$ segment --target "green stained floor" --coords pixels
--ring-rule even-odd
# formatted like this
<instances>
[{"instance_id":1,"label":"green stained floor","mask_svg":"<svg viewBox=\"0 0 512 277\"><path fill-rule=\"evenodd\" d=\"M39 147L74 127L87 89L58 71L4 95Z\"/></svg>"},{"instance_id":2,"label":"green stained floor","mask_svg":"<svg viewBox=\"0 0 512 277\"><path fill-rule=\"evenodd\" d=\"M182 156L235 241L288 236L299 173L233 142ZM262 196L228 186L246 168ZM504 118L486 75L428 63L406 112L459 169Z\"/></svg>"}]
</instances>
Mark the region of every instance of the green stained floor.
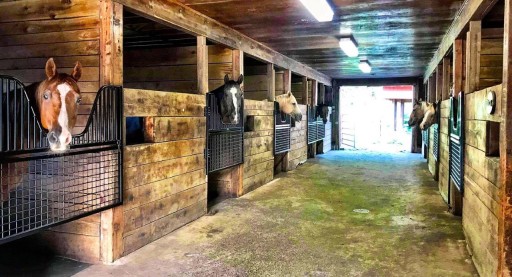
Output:
<instances>
[{"instance_id":1,"label":"green stained floor","mask_svg":"<svg viewBox=\"0 0 512 277\"><path fill-rule=\"evenodd\" d=\"M477 276L466 248L460 219L449 214L421 155L336 151L312 160L290 173L277 176L277 180L241 198L226 201L212 208L210 214L118 261L113 265L97 265L86 268L77 276L283 276Z\"/></svg>"}]
</instances>

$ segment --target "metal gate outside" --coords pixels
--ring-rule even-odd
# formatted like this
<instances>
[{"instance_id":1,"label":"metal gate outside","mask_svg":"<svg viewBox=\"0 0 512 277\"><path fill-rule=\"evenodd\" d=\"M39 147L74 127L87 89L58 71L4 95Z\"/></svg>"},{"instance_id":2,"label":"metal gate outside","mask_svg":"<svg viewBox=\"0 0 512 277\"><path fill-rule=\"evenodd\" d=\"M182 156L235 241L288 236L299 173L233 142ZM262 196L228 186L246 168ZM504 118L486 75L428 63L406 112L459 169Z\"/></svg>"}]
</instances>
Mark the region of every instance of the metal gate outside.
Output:
<instances>
[{"instance_id":1,"label":"metal gate outside","mask_svg":"<svg viewBox=\"0 0 512 277\"><path fill-rule=\"evenodd\" d=\"M283 113L280 111L279 102L274 102L274 145L274 155L285 153L291 150L291 116Z\"/></svg>"},{"instance_id":2,"label":"metal gate outside","mask_svg":"<svg viewBox=\"0 0 512 277\"><path fill-rule=\"evenodd\" d=\"M41 126L37 116L30 104L25 88L21 82L11 76L0 76L0 202L1 206L0 217L0 244L10 241L46 228L86 216L122 203L122 87L111 86L103 87L98 92L85 128L81 134L74 135L69 149L64 152L54 152L50 150L45 131Z\"/></svg>"},{"instance_id":3,"label":"metal gate outside","mask_svg":"<svg viewBox=\"0 0 512 277\"><path fill-rule=\"evenodd\" d=\"M313 106L309 106L307 107L308 125L308 131L307 129L308 137L308 144L311 144L324 139L325 137L325 126L322 120L319 116L318 118L317 110L317 106L311 107Z\"/></svg>"},{"instance_id":4,"label":"metal gate outside","mask_svg":"<svg viewBox=\"0 0 512 277\"><path fill-rule=\"evenodd\" d=\"M462 193L464 189L464 145L465 141L464 118L464 93L459 93L458 98L451 97L450 101L451 105L449 123L449 133L450 137L449 146L449 172L450 180L454 183L458 190Z\"/></svg>"},{"instance_id":5,"label":"metal gate outside","mask_svg":"<svg viewBox=\"0 0 512 277\"><path fill-rule=\"evenodd\" d=\"M207 123L207 143L205 152L206 160L206 167L207 173L210 173L244 163L244 144L243 140L244 136L244 124L243 120L244 106L244 102L242 97L241 108L239 112L240 119L238 124L223 124L219 110L218 100L214 93L206 93L206 101L205 114Z\"/></svg>"}]
</instances>

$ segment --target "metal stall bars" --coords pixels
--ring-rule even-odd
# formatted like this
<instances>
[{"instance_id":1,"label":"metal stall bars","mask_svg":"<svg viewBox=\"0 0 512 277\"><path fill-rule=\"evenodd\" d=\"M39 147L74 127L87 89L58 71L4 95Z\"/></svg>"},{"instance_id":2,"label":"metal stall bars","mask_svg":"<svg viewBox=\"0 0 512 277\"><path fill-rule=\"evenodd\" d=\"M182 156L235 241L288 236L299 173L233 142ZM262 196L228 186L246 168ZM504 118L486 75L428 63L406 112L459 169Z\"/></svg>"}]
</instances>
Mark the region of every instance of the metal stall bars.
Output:
<instances>
[{"instance_id":1,"label":"metal stall bars","mask_svg":"<svg viewBox=\"0 0 512 277\"><path fill-rule=\"evenodd\" d=\"M238 124L223 124L218 105L218 100L214 93L206 93L206 101L205 114L207 123L207 143L205 153L207 174L244 163L244 144L243 140L244 136L244 122L243 118L244 108L244 101L242 97L241 109L239 112L240 119Z\"/></svg>"},{"instance_id":2,"label":"metal stall bars","mask_svg":"<svg viewBox=\"0 0 512 277\"><path fill-rule=\"evenodd\" d=\"M432 125L433 141L433 147L432 149L434 158L436 162L439 162L440 156L440 148L439 150L440 144L440 127L441 119L440 121L441 115L441 101L439 101L436 108L436 122Z\"/></svg>"},{"instance_id":3,"label":"metal stall bars","mask_svg":"<svg viewBox=\"0 0 512 277\"><path fill-rule=\"evenodd\" d=\"M458 98L451 97L450 100L451 105L449 123L449 134L450 138L449 145L449 170L450 182L451 180L462 194L464 190L464 146L465 140L464 119L464 93L462 92L458 94Z\"/></svg>"},{"instance_id":4,"label":"metal stall bars","mask_svg":"<svg viewBox=\"0 0 512 277\"><path fill-rule=\"evenodd\" d=\"M101 87L96 97L86 127L82 133L73 136L70 149L63 152L54 152L50 150L46 135L30 102L24 85L18 80L9 76L0 76L0 205L0 244L31 234L39 230L63 223L98 212L122 203L122 88L114 86Z\"/></svg>"},{"instance_id":5,"label":"metal stall bars","mask_svg":"<svg viewBox=\"0 0 512 277\"><path fill-rule=\"evenodd\" d=\"M291 115L285 114L280 111L280 107L278 102L274 102L274 155L285 153L291 150Z\"/></svg>"},{"instance_id":6,"label":"metal stall bars","mask_svg":"<svg viewBox=\"0 0 512 277\"><path fill-rule=\"evenodd\" d=\"M428 159L429 147L429 129L425 130L423 130L422 133L423 146L424 156L425 159ZM419 129L419 124L418 127Z\"/></svg>"},{"instance_id":7,"label":"metal stall bars","mask_svg":"<svg viewBox=\"0 0 512 277\"><path fill-rule=\"evenodd\" d=\"M308 144L311 144L324 139L325 137L325 126L322 121L321 117L318 116L317 112L318 106L308 106L307 108L308 122Z\"/></svg>"}]
</instances>

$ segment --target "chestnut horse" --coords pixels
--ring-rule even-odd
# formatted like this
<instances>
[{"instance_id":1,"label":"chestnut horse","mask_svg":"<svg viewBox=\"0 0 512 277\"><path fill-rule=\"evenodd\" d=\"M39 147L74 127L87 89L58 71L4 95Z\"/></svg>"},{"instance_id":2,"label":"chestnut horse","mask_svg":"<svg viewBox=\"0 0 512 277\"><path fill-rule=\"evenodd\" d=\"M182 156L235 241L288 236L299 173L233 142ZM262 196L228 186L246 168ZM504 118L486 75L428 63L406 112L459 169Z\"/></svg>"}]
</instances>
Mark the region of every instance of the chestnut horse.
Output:
<instances>
[{"instance_id":1,"label":"chestnut horse","mask_svg":"<svg viewBox=\"0 0 512 277\"><path fill-rule=\"evenodd\" d=\"M77 61L71 74L58 73L56 65L52 57L46 63L45 70L47 79L37 83L32 84L26 87L26 92L33 109L46 133L51 151L63 151L68 149L72 139L71 129L75 127L77 116L78 106L81 100L80 90L77 83L81 76L82 72L81 64ZM23 176L17 173L23 172L23 168L28 167L28 162L23 162L14 170L14 166L8 167L2 167L1 173L4 177L11 176L10 178L2 178L2 185L1 189L0 202L7 200L9 196L9 192L17 187L22 181ZM18 105L12 101L9 105ZM21 123L25 124L29 121Z\"/></svg>"},{"instance_id":2,"label":"chestnut horse","mask_svg":"<svg viewBox=\"0 0 512 277\"><path fill-rule=\"evenodd\" d=\"M280 111L285 114L289 114L294 120L296 122L300 122L302 119L302 113L300 110L296 99L291 92L288 92L282 95L276 96L275 101L279 102Z\"/></svg>"}]
</instances>

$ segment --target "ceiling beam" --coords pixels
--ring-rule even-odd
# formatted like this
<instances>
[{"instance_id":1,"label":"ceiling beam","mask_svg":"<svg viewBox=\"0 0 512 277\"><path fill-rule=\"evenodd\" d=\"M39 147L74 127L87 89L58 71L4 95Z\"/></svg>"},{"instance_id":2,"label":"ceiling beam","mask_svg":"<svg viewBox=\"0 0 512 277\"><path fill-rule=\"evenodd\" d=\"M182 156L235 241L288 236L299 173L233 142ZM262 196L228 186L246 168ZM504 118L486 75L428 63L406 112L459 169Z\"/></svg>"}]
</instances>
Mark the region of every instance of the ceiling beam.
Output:
<instances>
[{"instance_id":1,"label":"ceiling beam","mask_svg":"<svg viewBox=\"0 0 512 277\"><path fill-rule=\"evenodd\" d=\"M213 41L235 49L238 49L246 53L283 68L289 69L296 73L321 82L327 84L331 84L331 77L288 57L225 25L215 20L200 13L185 5L174 0L115 0L137 14L151 19L167 25L171 24L183 30L200 36L204 36Z\"/></svg>"},{"instance_id":2,"label":"ceiling beam","mask_svg":"<svg viewBox=\"0 0 512 277\"><path fill-rule=\"evenodd\" d=\"M441 43L427 67L423 79L425 84L428 80L429 76L435 71L438 65L446 55L451 48L454 42L467 27L470 21L481 20L492 8L499 0L466 0L459 11L447 32L443 38Z\"/></svg>"},{"instance_id":3,"label":"ceiling beam","mask_svg":"<svg viewBox=\"0 0 512 277\"><path fill-rule=\"evenodd\" d=\"M416 85L421 78L421 76L416 77L410 77L388 78L382 78L348 79L336 79L335 82L341 86L381 86L404 85Z\"/></svg>"}]
</instances>

